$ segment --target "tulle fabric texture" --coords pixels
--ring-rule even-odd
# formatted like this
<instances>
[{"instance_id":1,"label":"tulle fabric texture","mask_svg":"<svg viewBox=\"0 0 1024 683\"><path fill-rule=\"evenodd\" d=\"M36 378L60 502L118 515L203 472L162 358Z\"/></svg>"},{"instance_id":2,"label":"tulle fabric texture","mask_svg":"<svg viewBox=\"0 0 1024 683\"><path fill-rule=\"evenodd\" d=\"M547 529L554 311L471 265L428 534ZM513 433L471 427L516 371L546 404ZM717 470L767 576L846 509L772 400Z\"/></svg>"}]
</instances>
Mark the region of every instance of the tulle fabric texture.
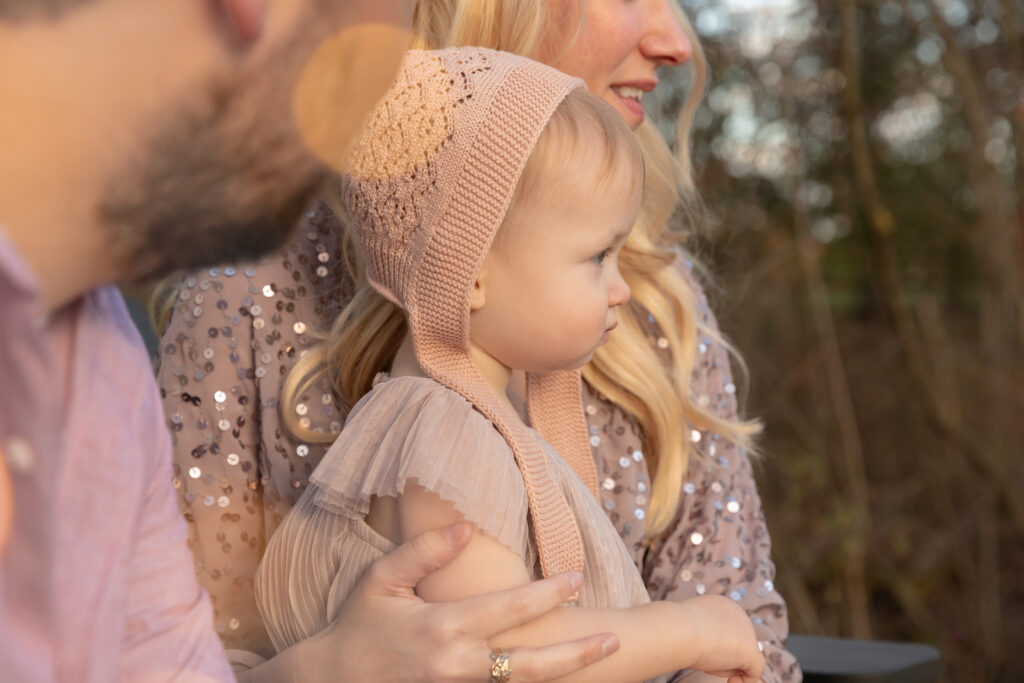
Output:
<instances>
[{"instance_id":1,"label":"tulle fabric texture","mask_svg":"<svg viewBox=\"0 0 1024 683\"><path fill-rule=\"evenodd\" d=\"M436 493L482 530L520 556L532 576L538 579L537 549L529 526L527 492L509 446L490 422L459 394L428 378L385 378L353 408L343 431L310 478L310 484L272 537L255 578L256 602L277 652L321 630L337 616L347 598L367 568L395 546L365 523L371 496L398 496L410 481ZM650 602L645 586L623 542L589 489L549 444L542 442L548 467L575 516L585 549L584 582L576 602L580 607L623 608Z\"/></svg>"}]
</instances>

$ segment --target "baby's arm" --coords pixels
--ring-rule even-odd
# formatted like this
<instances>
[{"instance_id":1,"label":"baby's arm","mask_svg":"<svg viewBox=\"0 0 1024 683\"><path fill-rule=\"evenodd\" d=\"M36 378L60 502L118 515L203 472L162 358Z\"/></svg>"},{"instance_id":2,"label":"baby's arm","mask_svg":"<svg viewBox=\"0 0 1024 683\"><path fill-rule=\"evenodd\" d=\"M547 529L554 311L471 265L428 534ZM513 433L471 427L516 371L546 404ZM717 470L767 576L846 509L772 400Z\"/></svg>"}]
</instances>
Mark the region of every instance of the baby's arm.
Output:
<instances>
[{"instance_id":1,"label":"baby's arm","mask_svg":"<svg viewBox=\"0 0 1024 683\"><path fill-rule=\"evenodd\" d=\"M531 647L605 631L617 633L622 647L616 653L560 681L642 681L667 672L691 668L726 676L735 675L734 681L753 681L759 678L763 665L751 623L744 611L727 598L708 596L683 603L657 602L629 609L607 610L564 607L492 639L491 647ZM531 580L521 557L485 533L476 530L465 550L448 565L417 584L417 594L428 602L451 601L526 584ZM399 541L461 520L462 516L452 505L435 494L415 485L408 485L397 503Z\"/></svg>"}]
</instances>

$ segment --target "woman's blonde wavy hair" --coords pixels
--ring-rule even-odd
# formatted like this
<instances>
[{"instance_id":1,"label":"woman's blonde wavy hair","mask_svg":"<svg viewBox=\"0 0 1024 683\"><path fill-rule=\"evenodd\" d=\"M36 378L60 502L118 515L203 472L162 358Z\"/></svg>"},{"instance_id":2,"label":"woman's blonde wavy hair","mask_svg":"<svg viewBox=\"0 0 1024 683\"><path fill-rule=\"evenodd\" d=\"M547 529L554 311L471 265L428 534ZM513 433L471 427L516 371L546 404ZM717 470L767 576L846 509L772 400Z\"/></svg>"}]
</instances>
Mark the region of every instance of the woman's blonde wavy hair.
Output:
<instances>
[{"instance_id":1,"label":"woman's blonde wavy hair","mask_svg":"<svg viewBox=\"0 0 1024 683\"><path fill-rule=\"evenodd\" d=\"M722 419L697 403L690 389L701 337L723 342L744 370L738 355L716 332L702 324L694 290L672 263L679 257L679 243L701 223L702 207L692 181L689 151L691 124L707 83L706 59L691 25L677 4L671 3L677 20L693 46L694 83L676 122L674 154L654 124L646 120L636 132L645 160L644 202L641 215L620 256L620 271L632 289L632 301L619 313L619 328L583 371L584 378L597 391L631 415L639 426L652 480L646 535L653 538L667 529L678 511L688 467L700 454L688 437L690 428L711 430L743 449L752 450L752 439L761 429L759 422ZM370 389L374 376L391 362L407 329L401 311L367 285L359 264L354 275L361 286L327 333L322 344L303 355L284 382L281 401L283 421L296 436L309 441L328 442L337 436L301 427L290 407L326 372L345 411ZM418 0L414 10L414 47L428 49L465 45L481 46L531 56L544 47L547 3L536 0ZM655 319L667 344L667 364L649 340L648 314ZM346 234L344 249L349 262L360 263L351 235ZM335 195L324 198L344 224L344 212Z\"/></svg>"}]
</instances>

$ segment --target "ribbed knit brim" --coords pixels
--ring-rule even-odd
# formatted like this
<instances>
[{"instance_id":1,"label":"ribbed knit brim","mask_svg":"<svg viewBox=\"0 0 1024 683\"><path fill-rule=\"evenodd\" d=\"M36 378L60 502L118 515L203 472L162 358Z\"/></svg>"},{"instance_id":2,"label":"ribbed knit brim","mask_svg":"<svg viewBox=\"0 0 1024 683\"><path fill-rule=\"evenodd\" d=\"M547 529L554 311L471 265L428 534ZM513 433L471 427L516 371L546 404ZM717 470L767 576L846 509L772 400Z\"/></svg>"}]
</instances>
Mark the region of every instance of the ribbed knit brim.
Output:
<instances>
[{"instance_id":1,"label":"ribbed knit brim","mask_svg":"<svg viewBox=\"0 0 1024 683\"><path fill-rule=\"evenodd\" d=\"M549 469L540 443L515 415L508 413L469 357L470 292L496 233L503 220L525 164L543 128L565 97L584 82L524 57L479 48L408 52L395 84L381 101L343 162L342 195L367 264L367 278L376 289L406 311L418 361L429 376L461 394L492 422L510 445L525 482L543 575L584 568L581 539L572 513ZM581 403L581 381L579 371L561 371L528 376L527 404L533 426L569 462L596 496L598 484Z\"/></svg>"}]
</instances>

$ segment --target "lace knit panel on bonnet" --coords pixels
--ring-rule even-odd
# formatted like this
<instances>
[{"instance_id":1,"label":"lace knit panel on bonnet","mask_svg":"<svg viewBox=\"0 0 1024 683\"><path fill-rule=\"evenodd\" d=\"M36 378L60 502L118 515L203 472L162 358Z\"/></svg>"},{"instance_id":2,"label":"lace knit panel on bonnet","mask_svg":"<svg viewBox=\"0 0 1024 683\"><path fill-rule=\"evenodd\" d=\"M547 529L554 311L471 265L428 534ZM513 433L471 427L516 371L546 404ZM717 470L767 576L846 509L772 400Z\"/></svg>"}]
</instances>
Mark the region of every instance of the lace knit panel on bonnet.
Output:
<instances>
[{"instance_id":1,"label":"lace knit panel on bonnet","mask_svg":"<svg viewBox=\"0 0 1024 683\"><path fill-rule=\"evenodd\" d=\"M411 280L413 264L421 257L425 244L409 244L418 227L432 223L444 205L443 195L454 183L438 183L438 158L455 135L455 109L473 97L472 76L492 68L485 51L463 51L454 62L460 69L449 69L437 55L427 52L413 51L408 54L393 87L376 108L344 161L341 197L353 220L357 222L370 279L381 293L398 305L401 295L385 283L403 283Z\"/></svg>"}]
</instances>

